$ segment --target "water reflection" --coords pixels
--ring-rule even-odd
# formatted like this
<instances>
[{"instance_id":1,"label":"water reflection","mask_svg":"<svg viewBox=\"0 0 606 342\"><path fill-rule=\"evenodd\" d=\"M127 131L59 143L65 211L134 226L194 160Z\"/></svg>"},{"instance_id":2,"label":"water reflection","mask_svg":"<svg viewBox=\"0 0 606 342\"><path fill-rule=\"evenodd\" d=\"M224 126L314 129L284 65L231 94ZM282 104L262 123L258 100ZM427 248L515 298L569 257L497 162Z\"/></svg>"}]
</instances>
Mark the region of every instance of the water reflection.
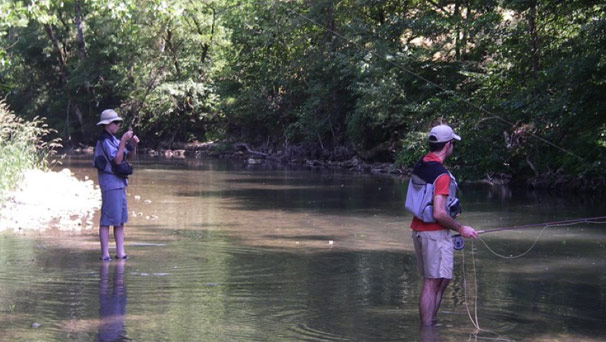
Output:
<instances>
[{"instance_id":1,"label":"water reflection","mask_svg":"<svg viewBox=\"0 0 606 342\"><path fill-rule=\"evenodd\" d=\"M141 159L128 189L130 216L127 242L135 258L126 264L113 261L102 266L94 255L99 246L95 230L72 233L61 232L0 238L0 341L200 341L410 341L414 342L503 341L604 341L606 302L606 235L602 226L553 227L545 231L534 248L523 258L508 260L496 256L478 241L457 252L453 285L444 297L441 326L420 331L417 305L420 286L408 226L410 220L402 206L405 184L401 179L323 172L292 170L247 169L214 160L167 162ZM606 212L603 200L599 203L464 184L462 200L465 205L463 222L485 229L600 215ZM489 233L482 237L495 252L505 255L522 253L532 245L541 229ZM479 303L477 318L483 330L476 335L464 303ZM69 167L81 177L95 178L89 159ZM42 329L22 329L34 322L42 322ZM125 281L128 281L128 313Z\"/></svg>"},{"instance_id":2,"label":"water reflection","mask_svg":"<svg viewBox=\"0 0 606 342\"><path fill-rule=\"evenodd\" d=\"M440 332L441 327L437 326L431 326L421 325L420 328L420 332L421 342L441 342L442 340Z\"/></svg>"},{"instance_id":3,"label":"water reflection","mask_svg":"<svg viewBox=\"0 0 606 342\"><path fill-rule=\"evenodd\" d=\"M122 260L118 260L115 262L103 262L100 269L99 292L99 314L100 322L97 337L99 342L113 342L130 341L127 337L124 322L126 311L127 297L126 286L124 280L124 269L126 261ZM112 274L109 273L111 268L113 268Z\"/></svg>"}]
</instances>

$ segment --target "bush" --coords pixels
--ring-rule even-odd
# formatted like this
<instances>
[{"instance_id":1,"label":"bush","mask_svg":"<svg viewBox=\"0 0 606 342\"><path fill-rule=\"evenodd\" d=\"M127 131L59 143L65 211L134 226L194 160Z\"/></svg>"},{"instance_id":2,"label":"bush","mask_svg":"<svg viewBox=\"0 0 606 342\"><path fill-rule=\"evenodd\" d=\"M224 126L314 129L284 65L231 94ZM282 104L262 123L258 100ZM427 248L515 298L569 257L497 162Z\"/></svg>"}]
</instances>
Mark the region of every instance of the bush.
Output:
<instances>
[{"instance_id":1,"label":"bush","mask_svg":"<svg viewBox=\"0 0 606 342\"><path fill-rule=\"evenodd\" d=\"M398 153L395 159L395 165L399 167L403 167L412 168L428 151L427 132L412 131L414 132L410 132L402 142L402 149Z\"/></svg>"},{"instance_id":2,"label":"bush","mask_svg":"<svg viewBox=\"0 0 606 342\"><path fill-rule=\"evenodd\" d=\"M41 140L54 131L50 129L44 123L44 119L36 117L31 121L26 121L13 114L4 102L0 100L0 202L8 191L12 190L20 180L25 170L32 169L48 169L49 163L49 156L53 154L55 148L60 144L55 140L48 142Z\"/></svg>"}]
</instances>

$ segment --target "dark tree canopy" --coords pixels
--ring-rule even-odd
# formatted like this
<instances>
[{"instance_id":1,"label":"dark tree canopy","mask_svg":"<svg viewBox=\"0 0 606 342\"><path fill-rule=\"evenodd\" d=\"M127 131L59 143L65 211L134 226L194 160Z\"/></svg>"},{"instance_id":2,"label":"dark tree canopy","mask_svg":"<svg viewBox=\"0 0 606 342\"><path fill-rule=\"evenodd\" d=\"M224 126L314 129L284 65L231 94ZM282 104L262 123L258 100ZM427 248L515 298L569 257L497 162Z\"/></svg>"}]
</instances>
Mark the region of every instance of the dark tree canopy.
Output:
<instances>
[{"instance_id":1,"label":"dark tree canopy","mask_svg":"<svg viewBox=\"0 0 606 342\"><path fill-rule=\"evenodd\" d=\"M452 163L470 178L505 175L521 179L544 176L601 177L606 159L606 9L603 1L502 0L438 1L384 0L268 1L221 0L200 1L80 0L31 2L0 0L0 94L15 113L25 118L45 116L67 144L90 143L97 133L96 120L104 108L118 109L148 145L222 139L281 149L302 145L315 157L326 156L336 150L346 150L368 161L387 161L409 166L424 152L424 133L439 120L454 125L464 138Z\"/></svg>"}]
</instances>

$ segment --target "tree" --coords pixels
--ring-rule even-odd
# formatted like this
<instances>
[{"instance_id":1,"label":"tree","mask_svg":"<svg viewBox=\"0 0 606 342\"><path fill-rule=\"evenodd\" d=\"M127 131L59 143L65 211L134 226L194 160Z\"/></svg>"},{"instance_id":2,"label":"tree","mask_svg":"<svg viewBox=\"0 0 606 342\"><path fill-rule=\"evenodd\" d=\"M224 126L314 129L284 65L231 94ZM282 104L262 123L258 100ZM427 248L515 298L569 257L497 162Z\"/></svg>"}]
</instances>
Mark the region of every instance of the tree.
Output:
<instances>
[{"instance_id":1,"label":"tree","mask_svg":"<svg viewBox=\"0 0 606 342\"><path fill-rule=\"evenodd\" d=\"M204 121L216 115L212 104L216 101L212 76L216 69L211 51L214 47L221 44L221 30L217 25L216 2L199 3L188 1L91 1L74 0L33 2L25 12L30 20L27 26L11 26L10 31L15 43L10 53L13 64L7 72L6 79L11 86L5 91L13 109L26 116L45 115L54 127L62 126L63 137L71 141L73 132L77 133L74 142L89 142L97 129L95 125L99 112L106 108L117 108L145 135L153 131L152 139L167 140L184 137L203 139L206 131Z\"/></svg>"},{"instance_id":2,"label":"tree","mask_svg":"<svg viewBox=\"0 0 606 342\"><path fill-rule=\"evenodd\" d=\"M213 0L201 2L186 0L86 0L22 2L0 1L0 63L0 95L23 117L46 116L50 125L75 142L92 142L99 111L106 108L117 108L148 145L221 138L242 141L266 148L303 151L306 158L339 158L337 151L346 159L355 154L370 161L393 161L408 166L422 153L425 133L436 120L452 124L466 137L458 147L463 158L449 160L461 175L478 178L500 174L526 179L534 177L599 177L606 156L604 87L605 5L595 0L552 1L520 0L387 0L273 1Z\"/></svg>"}]
</instances>

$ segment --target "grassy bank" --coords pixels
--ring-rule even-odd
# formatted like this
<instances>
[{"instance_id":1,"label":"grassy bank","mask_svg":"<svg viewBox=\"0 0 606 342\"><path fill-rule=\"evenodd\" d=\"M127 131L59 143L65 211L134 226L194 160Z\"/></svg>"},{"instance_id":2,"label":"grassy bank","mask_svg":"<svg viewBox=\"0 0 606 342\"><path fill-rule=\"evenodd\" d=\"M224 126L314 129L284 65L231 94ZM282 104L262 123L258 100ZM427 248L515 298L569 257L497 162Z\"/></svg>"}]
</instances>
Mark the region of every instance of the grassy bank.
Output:
<instances>
[{"instance_id":1,"label":"grassy bank","mask_svg":"<svg viewBox=\"0 0 606 342\"><path fill-rule=\"evenodd\" d=\"M57 141L46 142L42 139L50 134L53 131L44 124L44 119L36 118L31 121L26 121L16 116L3 101L0 101L0 202L3 200L7 192L15 188L22 178L25 171L32 169L40 169L44 170L48 168L48 158L53 152L54 148L58 145Z\"/></svg>"}]
</instances>

